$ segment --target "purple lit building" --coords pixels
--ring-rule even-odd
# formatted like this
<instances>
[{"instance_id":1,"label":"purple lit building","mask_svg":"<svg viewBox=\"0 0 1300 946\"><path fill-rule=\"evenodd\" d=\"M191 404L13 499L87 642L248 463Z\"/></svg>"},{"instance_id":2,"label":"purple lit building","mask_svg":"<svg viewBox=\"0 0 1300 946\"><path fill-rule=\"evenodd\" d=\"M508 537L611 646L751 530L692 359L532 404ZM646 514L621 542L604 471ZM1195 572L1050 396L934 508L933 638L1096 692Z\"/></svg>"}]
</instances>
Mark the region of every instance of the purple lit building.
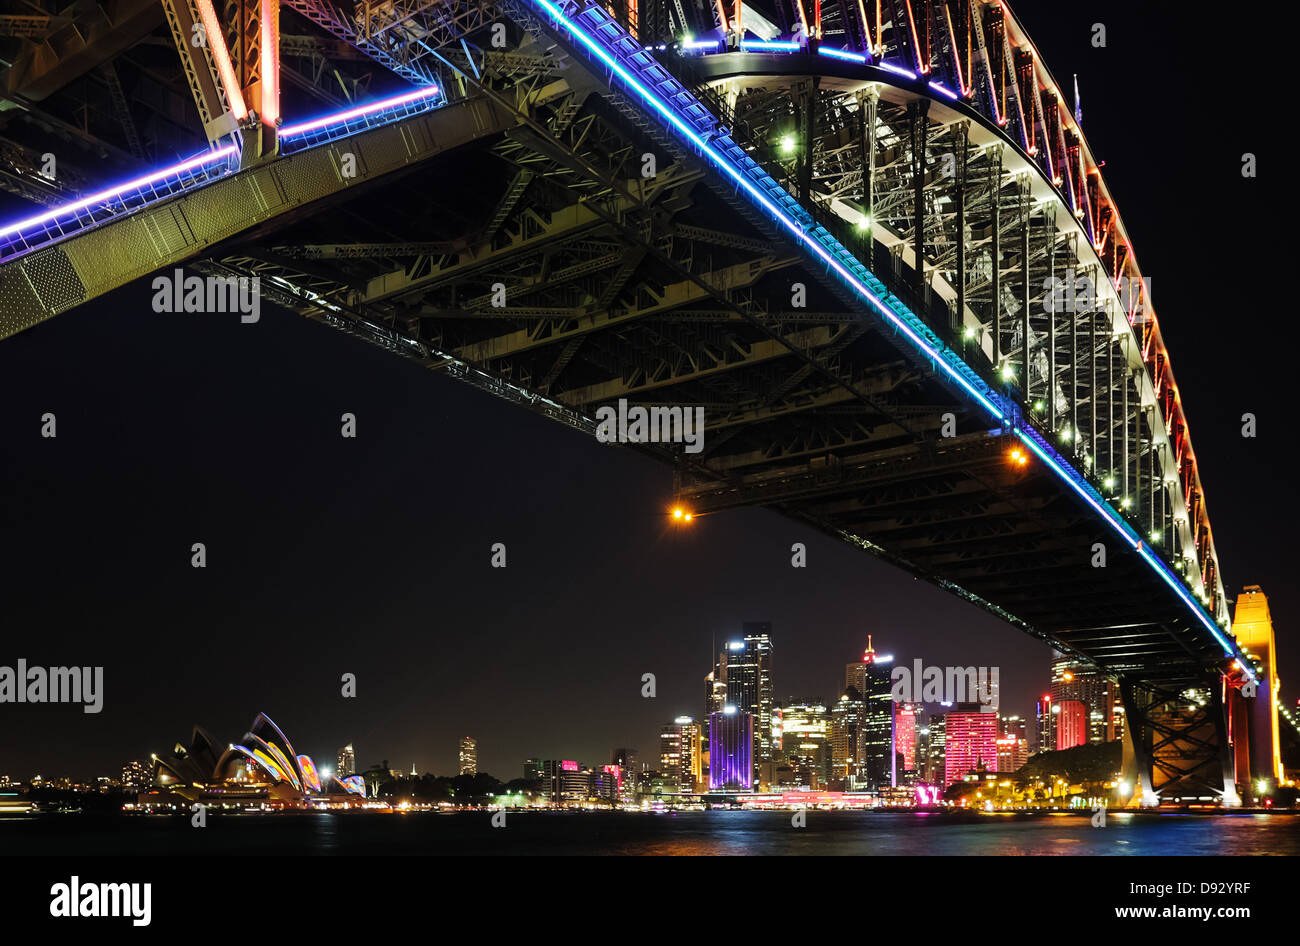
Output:
<instances>
[{"instance_id":1,"label":"purple lit building","mask_svg":"<svg viewBox=\"0 0 1300 946\"><path fill-rule=\"evenodd\" d=\"M753 786L753 715L728 704L722 711L709 714L709 787L711 791L751 791Z\"/></svg>"}]
</instances>

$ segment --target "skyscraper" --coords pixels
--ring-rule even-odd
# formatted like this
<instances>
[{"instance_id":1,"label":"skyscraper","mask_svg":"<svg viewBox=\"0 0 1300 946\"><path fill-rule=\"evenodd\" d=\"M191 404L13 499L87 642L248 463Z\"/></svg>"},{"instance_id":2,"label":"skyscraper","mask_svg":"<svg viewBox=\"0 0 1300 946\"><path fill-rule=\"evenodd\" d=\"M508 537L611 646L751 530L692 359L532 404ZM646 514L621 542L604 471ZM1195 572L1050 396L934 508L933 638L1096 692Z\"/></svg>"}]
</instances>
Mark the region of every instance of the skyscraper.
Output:
<instances>
[{"instance_id":1,"label":"skyscraper","mask_svg":"<svg viewBox=\"0 0 1300 946\"><path fill-rule=\"evenodd\" d=\"M903 772L914 773L918 770L918 731L922 708L920 703L902 703L896 708L895 733L895 752L901 756L901 768Z\"/></svg>"},{"instance_id":2,"label":"skyscraper","mask_svg":"<svg viewBox=\"0 0 1300 946\"><path fill-rule=\"evenodd\" d=\"M865 704L858 690L850 685L830 708L831 750L831 788L837 790L857 790L865 780L863 769L863 722L865 714Z\"/></svg>"},{"instance_id":3,"label":"skyscraper","mask_svg":"<svg viewBox=\"0 0 1300 946\"><path fill-rule=\"evenodd\" d=\"M1064 699L1053 704L1053 710L1056 717L1056 749L1061 750L1071 748L1088 743L1088 723L1086 703L1076 699Z\"/></svg>"},{"instance_id":4,"label":"skyscraper","mask_svg":"<svg viewBox=\"0 0 1300 946\"><path fill-rule=\"evenodd\" d=\"M998 715L981 711L979 704L961 704L958 710L945 714L945 756L944 787L965 779L967 773L982 770L996 773L998 764L997 741Z\"/></svg>"},{"instance_id":5,"label":"skyscraper","mask_svg":"<svg viewBox=\"0 0 1300 946\"><path fill-rule=\"evenodd\" d=\"M751 749L753 776L757 778L760 766L772 760L772 713L773 705L771 624L767 622L745 622L742 627L742 638L728 642L720 653L709 685L710 719L723 708L717 705L720 698L728 705L752 715L753 745ZM712 763L712 743L710 734L710 750ZM726 688L719 694L719 686Z\"/></svg>"},{"instance_id":6,"label":"skyscraper","mask_svg":"<svg viewBox=\"0 0 1300 946\"><path fill-rule=\"evenodd\" d=\"M1054 651L1052 655L1052 673L1051 696L1054 703L1075 699L1083 703L1087 742L1096 743L1113 741L1123 737L1123 711L1119 704L1117 683L1103 675L1098 669L1086 661L1064 655Z\"/></svg>"},{"instance_id":7,"label":"skyscraper","mask_svg":"<svg viewBox=\"0 0 1300 946\"><path fill-rule=\"evenodd\" d=\"M1036 751L1051 751L1056 749L1055 717L1052 711L1052 697L1048 693L1035 703L1036 723Z\"/></svg>"},{"instance_id":8,"label":"skyscraper","mask_svg":"<svg viewBox=\"0 0 1300 946\"><path fill-rule=\"evenodd\" d=\"M337 760L336 777L340 780L355 774L356 769L354 748L352 744L348 744L338 751Z\"/></svg>"},{"instance_id":9,"label":"skyscraper","mask_svg":"<svg viewBox=\"0 0 1300 946\"><path fill-rule=\"evenodd\" d=\"M826 788L831 755L831 724L827 707L818 700L806 701L791 701L781 708L781 748L777 782L781 785L818 790Z\"/></svg>"},{"instance_id":10,"label":"skyscraper","mask_svg":"<svg viewBox=\"0 0 1300 946\"><path fill-rule=\"evenodd\" d=\"M471 737L467 736L460 739L458 758L460 775L477 775L477 747L476 740Z\"/></svg>"},{"instance_id":11,"label":"skyscraper","mask_svg":"<svg viewBox=\"0 0 1300 946\"><path fill-rule=\"evenodd\" d=\"M862 748L860 762L860 776L865 787L873 790L896 785L894 732L895 710L890 673L893 656L876 654L869 634L867 648L860 660L846 665L846 688L852 687L858 691L864 704L862 723Z\"/></svg>"},{"instance_id":12,"label":"skyscraper","mask_svg":"<svg viewBox=\"0 0 1300 946\"><path fill-rule=\"evenodd\" d=\"M697 792L702 776L702 749L701 727L691 716L676 717L672 724L663 727L661 731L660 772L664 775L675 779L683 792Z\"/></svg>"},{"instance_id":13,"label":"skyscraper","mask_svg":"<svg viewBox=\"0 0 1300 946\"><path fill-rule=\"evenodd\" d=\"M730 791L750 791L754 783L754 769L752 755L755 740L752 714L729 704L720 712L712 714L709 719L710 741L710 761L709 790Z\"/></svg>"}]
</instances>

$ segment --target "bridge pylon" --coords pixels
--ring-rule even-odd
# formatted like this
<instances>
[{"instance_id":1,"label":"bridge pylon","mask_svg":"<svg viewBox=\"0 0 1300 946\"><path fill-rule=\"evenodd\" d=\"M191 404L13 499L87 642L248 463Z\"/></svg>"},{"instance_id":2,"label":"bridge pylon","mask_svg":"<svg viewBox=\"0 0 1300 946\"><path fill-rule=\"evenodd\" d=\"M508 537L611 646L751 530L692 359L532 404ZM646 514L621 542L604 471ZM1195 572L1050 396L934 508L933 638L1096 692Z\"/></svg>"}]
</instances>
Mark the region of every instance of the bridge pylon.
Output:
<instances>
[{"instance_id":1,"label":"bridge pylon","mask_svg":"<svg viewBox=\"0 0 1300 946\"><path fill-rule=\"evenodd\" d=\"M1239 644L1255 665L1257 683L1232 690L1228 699L1234 752L1235 779L1251 797L1264 794L1283 780L1278 711L1280 682L1277 674L1274 632L1267 599L1259 586L1246 586L1236 602L1233 629Z\"/></svg>"}]
</instances>

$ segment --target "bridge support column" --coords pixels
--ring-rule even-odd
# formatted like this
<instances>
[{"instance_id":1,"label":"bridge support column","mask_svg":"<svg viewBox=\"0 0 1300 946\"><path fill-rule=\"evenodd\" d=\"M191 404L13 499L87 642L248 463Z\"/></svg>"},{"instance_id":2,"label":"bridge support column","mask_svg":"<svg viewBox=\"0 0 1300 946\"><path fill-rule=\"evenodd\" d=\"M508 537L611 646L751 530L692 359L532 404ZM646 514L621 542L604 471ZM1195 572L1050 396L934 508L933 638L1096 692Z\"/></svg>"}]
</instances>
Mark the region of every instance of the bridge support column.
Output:
<instances>
[{"instance_id":1,"label":"bridge support column","mask_svg":"<svg viewBox=\"0 0 1300 946\"><path fill-rule=\"evenodd\" d=\"M1125 713L1125 730L1122 778L1135 787L1129 807L1149 807L1163 802L1219 800L1227 808L1241 805L1235 782L1221 677L1214 677L1198 688L1171 690L1120 680L1121 698Z\"/></svg>"},{"instance_id":2,"label":"bridge support column","mask_svg":"<svg viewBox=\"0 0 1300 946\"><path fill-rule=\"evenodd\" d=\"M1121 699L1125 714L1125 724L1122 746L1121 780L1130 786L1131 790L1125 808L1153 807L1160 802L1153 788L1152 736L1150 728L1139 723L1145 719L1145 707L1138 705L1139 694L1131 684L1120 681Z\"/></svg>"}]
</instances>

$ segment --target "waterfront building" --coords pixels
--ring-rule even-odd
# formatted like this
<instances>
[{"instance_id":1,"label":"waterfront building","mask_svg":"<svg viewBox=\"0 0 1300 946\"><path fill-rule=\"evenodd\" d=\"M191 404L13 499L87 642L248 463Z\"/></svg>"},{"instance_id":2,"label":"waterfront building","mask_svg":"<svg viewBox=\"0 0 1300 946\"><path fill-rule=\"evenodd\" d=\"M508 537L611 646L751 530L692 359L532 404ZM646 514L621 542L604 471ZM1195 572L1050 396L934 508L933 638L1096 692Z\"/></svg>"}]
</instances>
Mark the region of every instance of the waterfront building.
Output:
<instances>
[{"instance_id":1,"label":"waterfront building","mask_svg":"<svg viewBox=\"0 0 1300 946\"><path fill-rule=\"evenodd\" d=\"M876 654L869 634L868 646L860 660L846 665L846 689L851 687L859 693L864 705L861 723L861 747L859 757L858 784L864 789L875 790L896 784L895 735L895 705L891 675L893 656Z\"/></svg>"},{"instance_id":2,"label":"waterfront building","mask_svg":"<svg viewBox=\"0 0 1300 946\"><path fill-rule=\"evenodd\" d=\"M944 787L964 779L968 773L982 770L997 771L997 714L984 712L979 704L960 704L954 711L946 713L944 717L945 750Z\"/></svg>"},{"instance_id":3,"label":"waterfront building","mask_svg":"<svg viewBox=\"0 0 1300 946\"><path fill-rule=\"evenodd\" d=\"M714 791L751 791L754 784L754 768L752 755L754 743L754 715L731 705L726 705L722 711L711 715L709 719L710 749L709 790Z\"/></svg>"},{"instance_id":4,"label":"waterfront building","mask_svg":"<svg viewBox=\"0 0 1300 946\"><path fill-rule=\"evenodd\" d=\"M1064 699L1053 703L1053 714L1055 715L1056 749L1061 750L1085 744L1089 741L1088 713L1085 702L1077 699Z\"/></svg>"},{"instance_id":5,"label":"waterfront building","mask_svg":"<svg viewBox=\"0 0 1300 946\"><path fill-rule=\"evenodd\" d=\"M742 637L728 642L718 656L709 686L710 718L728 705L752 716L753 743L750 754L753 770L750 780L751 785L758 781L759 766L772 761L772 712L774 707L772 669L773 646L770 635L771 625L767 622L747 622L742 625ZM726 700L722 707L716 706L719 699Z\"/></svg>"}]
</instances>

